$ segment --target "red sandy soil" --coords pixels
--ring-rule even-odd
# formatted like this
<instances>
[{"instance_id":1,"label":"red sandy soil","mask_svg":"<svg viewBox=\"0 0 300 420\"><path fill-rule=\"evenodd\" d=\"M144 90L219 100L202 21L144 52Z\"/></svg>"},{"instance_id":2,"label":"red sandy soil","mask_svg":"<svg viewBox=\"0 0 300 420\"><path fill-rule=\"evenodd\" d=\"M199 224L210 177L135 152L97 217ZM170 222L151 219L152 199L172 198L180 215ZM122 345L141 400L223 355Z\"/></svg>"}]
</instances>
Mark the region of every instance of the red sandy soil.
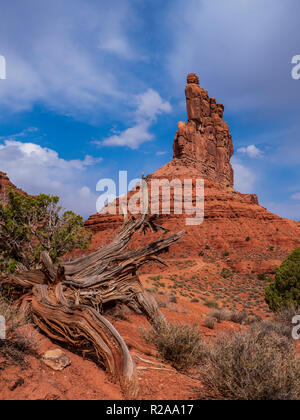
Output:
<instances>
[{"instance_id":1,"label":"red sandy soil","mask_svg":"<svg viewBox=\"0 0 300 420\"><path fill-rule=\"evenodd\" d=\"M37 345L37 354L26 356L25 365L15 364L0 358L0 400L9 400L106 400L123 399L119 384L113 383L100 366L90 360L85 360L80 354L76 354L68 349L62 348L71 360L71 365L61 372L54 371L42 362L41 357L44 352L61 347L56 343L52 343L48 338L34 330L32 326L28 325L21 330L22 335L33 337ZM148 330L150 326L144 316L134 314L128 310L122 320L109 318L123 337L137 365L139 378L141 388L140 399L174 400L179 399L193 399L205 397L202 384L194 375L182 374L160 359L155 348L145 343L142 330ZM196 302L192 303L185 298L179 298L177 304L169 304L167 296L156 295L157 299L165 302L170 308L162 308L163 312L171 322L187 323L198 326L203 337L210 338L221 332L239 328L236 324L225 322L216 325L215 329L211 330L203 326L203 320L210 309Z\"/></svg>"},{"instance_id":2,"label":"red sandy soil","mask_svg":"<svg viewBox=\"0 0 300 420\"><path fill-rule=\"evenodd\" d=\"M52 343L48 338L34 330L31 325L22 328L22 335L33 337L37 345L37 355L26 356L25 365L15 364L0 358L0 400L113 400L124 399L118 383L113 383L100 366L91 360L87 360L79 354L73 352L66 348L62 348L56 343ZM123 313L122 319L108 317L120 333L128 346L137 366L141 390L139 399L178 400L206 399L205 390L201 381L197 376L197 372L182 374L160 359L155 348L145 342L143 335L143 330L148 330L150 326L144 316L134 314L129 310ZM186 323L197 326L203 338L208 340L214 338L221 333L241 329L240 325L225 321L216 324L215 328L211 330L203 326L203 322L206 316L211 310L200 302L191 302L189 298L179 295L177 303L169 303L168 296L155 293L162 307L164 302L168 307L161 309L170 322ZM67 354L72 364L61 372L55 372L42 362L41 357L44 351L60 348ZM143 281L145 285L153 287L155 282L146 275L142 275Z\"/></svg>"},{"instance_id":3,"label":"red sandy soil","mask_svg":"<svg viewBox=\"0 0 300 420\"><path fill-rule=\"evenodd\" d=\"M240 325L225 321L216 324L212 331L203 325L205 317L211 310L205 304L204 299L216 300L220 306L225 306L228 301L228 310L245 308L250 312L266 317L270 316L263 299L264 282L245 276L234 275L233 280L223 278L218 274L221 266L200 259L196 262L171 260L171 268L160 274L141 274L141 281L146 288L152 291L159 303L162 311L170 322L186 323L197 326L204 339L214 339L219 333L241 329ZM99 365L65 348L61 348L71 360L71 365L61 372L55 372L42 362L41 357L45 351L61 347L36 331L32 333L33 327L27 325L21 332L26 335L33 336L37 346L37 355L26 356L26 365L15 365L6 360L0 358L0 400L7 400L105 400L124 399L118 382L114 384ZM184 374L180 373L160 359L155 348L145 342L142 331L151 328L144 316L135 314L128 309L122 314L121 319L108 317L115 326L126 342L138 368L141 392L139 399L175 400L206 399L207 394L196 372ZM176 293L177 303L169 303L169 296ZM255 293L253 301L251 297Z\"/></svg>"}]
</instances>

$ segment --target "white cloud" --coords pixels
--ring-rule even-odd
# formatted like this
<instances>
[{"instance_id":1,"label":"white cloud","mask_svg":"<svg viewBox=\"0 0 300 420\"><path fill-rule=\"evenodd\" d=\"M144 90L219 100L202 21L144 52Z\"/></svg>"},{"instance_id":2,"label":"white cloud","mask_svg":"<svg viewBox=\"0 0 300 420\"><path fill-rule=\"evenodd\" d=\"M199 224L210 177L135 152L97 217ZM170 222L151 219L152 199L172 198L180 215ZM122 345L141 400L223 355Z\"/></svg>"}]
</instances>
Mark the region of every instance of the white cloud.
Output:
<instances>
[{"instance_id":1,"label":"white cloud","mask_svg":"<svg viewBox=\"0 0 300 420\"><path fill-rule=\"evenodd\" d=\"M153 135L148 131L150 124L149 122L145 122L136 125L132 127L125 130L119 134L114 135L103 140L104 141L99 143L105 146L127 146L133 149L137 149L142 143L153 140Z\"/></svg>"},{"instance_id":2,"label":"white cloud","mask_svg":"<svg viewBox=\"0 0 300 420\"><path fill-rule=\"evenodd\" d=\"M1 46L1 53L5 56L7 64L7 80L1 83L0 96L0 106L6 111L16 112L31 109L36 103L40 103L58 112L82 118L92 118L92 114L99 115L99 109L110 109L128 97L128 86L119 82L116 66L99 49L111 50L122 58L134 57L134 49L127 34L128 28L134 21L134 15L130 3L118 0L109 4L80 0L65 0L61 2L39 2L29 0L25 3L19 0L17 8L8 2L1 4L1 12L6 18L1 20L0 32Z\"/></svg>"},{"instance_id":3,"label":"white cloud","mask_svg":"<svg viewBox=\"0 0 300 420\"><path fill-rule=\"evenodd\" d=\"M29 142L22 142L14 140L6 140L0 146L0 166L1 170L7 173L13 183L27 192L31 194L47 193L60 196L63 207L67 209L71 209L85 216L89 215L92 211L96 210L96 196L84 182L88 179L87 172L89 167L92 167L101 161L101 158L96 159L90 156L86 156L83 160L78 159L74 160L67 160L60 158L57 152L51 149L42 147L37 144Z\"/></svg>"},{"instance_id":4,"label":"white cloud","mask_svg":"<svg viewBox=\"0 0 300 420\"><path fill-rule=\"evenodd\" d=\"M152 123L156 121L159 114L171 112L172 108L168 101L164 101L158 93L154 89L149 89L144 93L136 96L135 100L137 108L134 114L135 125L127 129L120 133L115 134L105 139L101 142L95 142L100 145L107 146L127 146L133 149L137 149L143 142L151 141L154 137L149 131Z\"/></svg>"},{"instance_id":5,"label":"white cloud","mask_svg":"<svg viewBox=\"0 0 300 420\"><path fill-rule=\"evenodd\" d=\"M231 162L234 170L234 185L236 189L242 193L251 193L255 192L254 188L257 177L255 173L250 169L240 162L237 158L233 157Z\"/></svg>"},{"instance_id":6,"label":"white cloud","mask_svg":"<svg viewBox=\"0 0 300 420\"><path fill-rule=\"evenodd\" d=\"M155 120L158 115L164 113L169 113L173 110L169 102L162 99L158 92L150 88L144 93L136 96L137 108L136 112L137 118Z\"/></svg>"},{"instance_id":7,"label":"white cloud","mask_svg":"<svg viewBox=\"0 0 300 420\"><path fill-rule=\"evenodd\" d=\"M258 148L254 145L250 145L246 147L242 147L237 150L238 153L246 155L251 158L259 158L263 156L263 151Z\"/></svg>"},{"instance_id":8,"label":"white cloud","mask_svg":"<svg viewBox=\"0 0 300 420\"><path fill-rule=\"evenodd\" d=\"M291 197L291 199L296 200L300 200L300 192L298 192L294 193Z\"/></svg>"}]
</instances>

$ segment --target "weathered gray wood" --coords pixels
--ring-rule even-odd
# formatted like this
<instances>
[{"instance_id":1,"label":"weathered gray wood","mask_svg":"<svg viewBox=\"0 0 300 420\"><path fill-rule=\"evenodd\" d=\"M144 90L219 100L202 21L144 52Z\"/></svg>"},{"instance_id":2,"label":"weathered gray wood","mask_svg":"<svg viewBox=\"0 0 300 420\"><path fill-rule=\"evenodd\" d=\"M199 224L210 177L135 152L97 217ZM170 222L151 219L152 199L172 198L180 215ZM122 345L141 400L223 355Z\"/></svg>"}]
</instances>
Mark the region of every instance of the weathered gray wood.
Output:
<instances>
[{"instance_id":1,"label":"weathered gray wood","mask_svg":"<svg viewBox=\"0 0 300 420\"><path fill-rule=\"evenodd\" d=\"M146 292L141 283L137 274L138 269L143 265L151 261L165 263L157 256L182 238L184 231L163 237L134 251L128 251L126 247L135 232L145 232L149 228L154 231L166 231L155 224L152 218L147 215L142 215L136 219L126 220L121 230L112 243L105 247L100 248L91 254L66 263L54 264L47 253L43 252L41 256L42 270L28 271L0 278L0 284L9 284L23 289L26 295L20 297L19 306L26 313L31 312L37 326L51 338L65 342L80 348L94 352L113 378L118 378L125 395L129 398L137 398L139 386L137 379L136 369L125 342L112 325L105 317L105 305L110 302L122 302L135 310L145 314L148 319L154 326L162 322L167 322L152 295Z\"/></svg>"}]
</instances>

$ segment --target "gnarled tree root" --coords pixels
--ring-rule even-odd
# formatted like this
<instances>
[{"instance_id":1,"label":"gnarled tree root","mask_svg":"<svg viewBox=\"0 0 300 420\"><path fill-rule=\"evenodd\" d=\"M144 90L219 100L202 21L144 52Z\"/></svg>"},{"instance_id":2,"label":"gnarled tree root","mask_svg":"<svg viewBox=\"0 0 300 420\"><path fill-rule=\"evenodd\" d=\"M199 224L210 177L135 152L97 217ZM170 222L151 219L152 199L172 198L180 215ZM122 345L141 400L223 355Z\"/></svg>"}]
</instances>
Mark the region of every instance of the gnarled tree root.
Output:
<instances>
[{"instance_id":1,"label":"gnarled tree root","mask_svg":"<svg viewBox=\"0 0 300 420\"><path fill-rule=\"evenodd\" d=\"M53 303L48 296L47 286L37 286L34 290L34 295L31 302L32 315L35 323L45 334L51 338L68 344L80 350L93 351L99 361L108 371L114 381L119 379L121 386L126 398L133 399L137 398L138 394L138 382L134 363L127 347L124 341L118 332L108 320L94 309L85 305L71 306L71 307L60 304Z\"/></svg>"},{"instance_id":2,"label":"gnarled tree root","mask_svg":"<svg viewBox=\"0 0 300 420\"><path fill-rule=\"evenodd\" d=\"M114 327L105 316L105 305L120 302L127 305L133 309L143 313L154 326L162 322L167 322L160 310L154 297L145 291L136 273L140 266L150 261L162 262L157 256L183 236L184 232L164 237L135 251L124 250L135 231L144 231L146 227L155 230L161 230L148 215L141 215L140 217L126 222L120 232L112 243L106 247L100 248L91 254L71 262L57 265L53 264L50 257L47 253L41 253L42 270L26 271L0 278L0 285L8 284L15 287L23 293L17 303L22 311L31 313L35 324L49 337L72 346L83 352L93 353L111 376L113 380L119 380L125 397L129 399L137 399L139 391L139 386L136 368L125 342Z\"/></svg>"}]
</instances>

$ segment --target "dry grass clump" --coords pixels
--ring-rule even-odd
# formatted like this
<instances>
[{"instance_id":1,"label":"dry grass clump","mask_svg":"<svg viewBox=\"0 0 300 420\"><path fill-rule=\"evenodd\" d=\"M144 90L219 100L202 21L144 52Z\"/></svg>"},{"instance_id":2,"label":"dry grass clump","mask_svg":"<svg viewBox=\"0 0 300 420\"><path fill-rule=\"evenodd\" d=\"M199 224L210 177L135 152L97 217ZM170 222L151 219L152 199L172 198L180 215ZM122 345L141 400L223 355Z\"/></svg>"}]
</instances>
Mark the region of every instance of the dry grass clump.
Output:
<instances>
[{"instance_id":1,"label":"dry grass clump","mask_svg":"<svg viewBox=\"0 0 300 420\"><path fill-rule=\"evenodd\" d=\"M16 334L10 339L0 340L0 355L13 364L17 364L22 366L26 366L25 360L26 356L31 355L37 356L36 348L37 342L35 336L36 331L34 331L30 337Z\"/></svg>"},{"instance_id":2,"label":"dry grass clump","mask_svg":"<svg viewBox=\"0 0 300 420\"><path fill-rule=\"evenodd\" d=\"M217 301L213 299L205 299L203 303L203 304L209 308L212 308L219 309L219 305Z\"/></svg>"},{"instance_id":3,"label":"dry grass clump","mask_svg":"<svg viewBox=\"0 0 300 420\"><path fill-rule=\"evenodd\" d=\"M4 294L2 294L0 289L0 316L4 317L6 322L7 328L7 329L6 333L8 337L18 326L24 325L25 321L24 316L20 315L16 307L14 307L13 302L7 298Z\"/></svg>"},{"instance_id":4,"label":"dry grass clump","mask_svg":"<svg viewBox=\"0 0 300 420\"><path fill-rule=\"evenodd\" d=\"M26 355L31 354L36 354L35 349L37 345L37 341L35 337L35 332L34 330L25 335L18 332L19 328L24 326L29 321L22 315L20 315L17 309L9 299L0 291L0 316L5 317L6 327L6 339L0 340L0 355L6 359L6 360L16 364L24 365Z\"/></svg>"},{"instance_id":5,"label":"dry grass clump","mask_svg":"<svg viewBox=\"0 0 300 420\"><path fill-rule=\"evenodd\" d=\"M260 323L261 327L268 333L272 331L276 332L277 334L285 337L292 340L293 339L292 334L292 329L296 326L292 323L293 317L300 314L300 308L296 308L292 306L274 314L273 320L263 321Z\"/></svg>"},{"instance_id":6,"label":"dry grass clump","mask_svg":"<svg viewBox=\"0 0 300 420\"><path fill-rule=\"evenodd\" d=\"M232 312L230 315L229 319L230 321L238 324L242 324L247 323L247 321L249 317L247 311L243 310L235 312Z\"/></svg>"},{"instance_id":7,"label":"dry grass clump","mask_svg":"<svg viewBox=\"0 0 300 420\"><path fill-rule=\"evenodd\" d=\"M172 293L169 297L169 302L172 303L177 303L177 297L173 294Z\"/></svg>"},{"instance_id":8,"label":"dry grass clump","mask_svg":"<svg viewBox=\"0 0 300 420\"><path fill-rule=\"evenodd\" d=\"M277 322L274 320L264 320L259 323L260 328L267 334L271 334L273 332L288 339L292 339L292 326L289 326L282 323Z\"/></svg>"},{"instance_id":9,"label":"dry grass clump","mask_svg":"<svg viewBox=\"0 0 300 420\"><path fill-rule=\"evenodd\" d=\"M218 322L216 318L212 316L208 315L205 319L203 324L206 328L213 329L214 329L216 323Z\"/></svg>"},{"instance_id":10,"label":"dry grass clump","mask_svg":"<svg viewBox=\"0 0 300 420\"><path fill-rule=\"evenodd\" d=\"M191 326L186 324L170 323L165 323L163 322L158 324L152 329L148 331L143 331L143 336L147 343L154 344L157 348L162 358L178 370L184 370L192 368L200 363L203 357L203 342L198 329L196 326Z\"/></svg>"},{"instance_id":11,"label":"dry grass clump","mask_svg":"<svg viewBox=\"0 0 300 420\"><path fill-rule=\"evenodd\" d=\"M221 399L240 400L300 400L300 362L294 343L274 331L268 331L260 324L256 324L250 327L248 331L220 335L216 341L207 345L205 362L200 368L202 378L214 397Z\"/></svg>"},{"instance_id":12,"label":"dry grass clump","mask_svg":"<svg viewBox=\"0 0 300 420\"><path fill-rule=\"evenodd\" d=\"M210 312L209 316L210 316L216 319L218 323L225 321L230 319L230 312L229 312L224 309L219 309L221 310L215 310Z\"/></svg>"},{"instance_id":13,"label":"dry grass clump","mask_svg":"<svg viewBox=\"0 0 300 420\"><path fill-rule=\"evenodd\" d=\"M293 325L292 323L292 319L297 315L300 315L300 307L296 308L294 306L290 306L290 307L283 309L283 310L276 313L275 313L274 317L274 321L281 324L286 326L290 328L291 329Z\"/></svg>"}]
</instances>

